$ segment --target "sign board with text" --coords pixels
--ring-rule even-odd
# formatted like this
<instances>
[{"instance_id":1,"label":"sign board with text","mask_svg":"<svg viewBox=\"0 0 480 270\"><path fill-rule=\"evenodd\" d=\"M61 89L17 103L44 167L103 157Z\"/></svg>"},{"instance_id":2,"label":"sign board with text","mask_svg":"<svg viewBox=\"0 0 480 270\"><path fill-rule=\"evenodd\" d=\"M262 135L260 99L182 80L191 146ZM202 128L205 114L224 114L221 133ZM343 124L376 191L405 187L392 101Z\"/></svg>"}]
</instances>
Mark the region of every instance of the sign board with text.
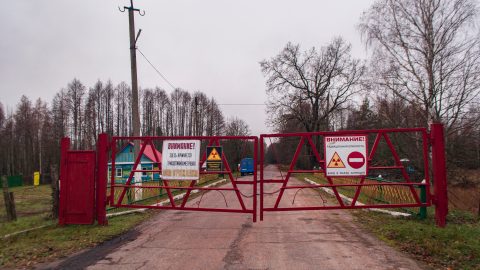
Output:
<instances>
[{"instance_id":1,"label":"sign board with text","mask_svg":"<svg viewBox=\"0 0 480 270\"><path fill-rule=\"evenodd\" d=\"M325 154L325 174L329 177L343 177L347 176L351 177L358 176L366 176L368 168L367 151L367 135L351 135L349 136L324 136Z\"/></svg>"},{"instance_id":2,"label":"sign board with text","mask_svg":"<svg viewBox=\"0 0 480 270\"><path fill-rule=\"evenodd\" d=\"M206 164L206 170L209 171L221 171L222 169L222 156L223 148L220 146L207 146L207 150L206 155L207 155Z\"/></svg>"},{"instance_id":3,"label":"sign board with text","mask_svg":"<svg viewBox=\"0 0 480 270\"><path fill-rule=\"evenodd\" d=\"M162 179L169 180L198 180L200 175L199 171L200 151L200 147L201 145L200 140L167 140L163 142L162 155Z\"/></svg>"}]
</instances>

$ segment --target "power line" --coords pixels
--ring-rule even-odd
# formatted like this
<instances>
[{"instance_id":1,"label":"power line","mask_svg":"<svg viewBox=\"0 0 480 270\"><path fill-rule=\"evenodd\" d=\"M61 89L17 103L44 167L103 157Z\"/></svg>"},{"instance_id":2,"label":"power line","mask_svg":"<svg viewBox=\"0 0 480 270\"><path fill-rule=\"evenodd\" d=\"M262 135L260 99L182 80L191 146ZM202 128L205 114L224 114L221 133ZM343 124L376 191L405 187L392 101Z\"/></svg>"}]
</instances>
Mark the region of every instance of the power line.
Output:
<instances>
[{"instance_id":1,"label":"power line","mask_svg":"<svg viewBox=\"0 0 480 270\"><path fill-rule=\"evenodd\" d=\"M216 105L227 106L266 106L266 104L260 103L255 104L257 103L230 103L228 104L218 104Z\"/></svg>"},{"instance_id":2,"label":"power line","mask_svg":"<svg viewBox=\"0 0 480 270\"><path fill-rule=\"evenodd\" d=\"M139 52L150 65L164 81L171 86L174 91L176 88L159 70L153 65L140 49L137 48L137 49Z\"/></svg>"}]
</instances>

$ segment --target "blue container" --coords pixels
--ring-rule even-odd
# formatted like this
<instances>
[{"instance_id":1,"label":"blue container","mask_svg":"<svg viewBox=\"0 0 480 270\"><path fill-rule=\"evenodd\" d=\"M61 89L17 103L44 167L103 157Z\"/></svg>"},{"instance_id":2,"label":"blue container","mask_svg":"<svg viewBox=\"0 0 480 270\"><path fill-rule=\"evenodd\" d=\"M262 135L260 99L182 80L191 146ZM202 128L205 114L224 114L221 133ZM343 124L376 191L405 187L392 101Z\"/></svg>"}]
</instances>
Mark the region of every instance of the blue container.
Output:
<instances>
[{"instance_id":1,"label":"blue container","mask_svg":"<svg viewBox=\"0 0 480 270\"><path fill-rule=\"evenodd\" d=\"M249 174L253 174L254 172L254 163L252 158L245 158L241 160L240 165L240 172L242 176Z\"/></svg>"}]
</instances>

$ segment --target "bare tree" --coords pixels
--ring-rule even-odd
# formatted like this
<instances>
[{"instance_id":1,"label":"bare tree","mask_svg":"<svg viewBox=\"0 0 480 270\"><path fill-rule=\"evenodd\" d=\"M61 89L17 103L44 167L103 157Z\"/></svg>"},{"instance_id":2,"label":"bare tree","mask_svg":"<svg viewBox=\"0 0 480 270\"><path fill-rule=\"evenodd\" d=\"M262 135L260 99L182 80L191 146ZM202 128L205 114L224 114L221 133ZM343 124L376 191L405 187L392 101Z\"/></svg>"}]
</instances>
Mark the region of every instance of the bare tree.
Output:
<instances>
[{"instance_id":1,"label":"bare tree","mask_svg":"<svg viewBox=\"0 0 480 270\"><path fill-rule=\"evenodd\" d=\"M2 131L2 139L0 142L3 146L4 151L1 152L5 159L1 159L4 164L4 172L8 175L12 175L19 172L16 168L15 163L19 163L18 159L15 158L15 155L18 155L17 149L15 147L15 138L19 138L15 134L15 130L14 119L13 114L9 113L6 118Z\"/></svg>"},{"instance_id":2,"label":"bare tree","mask_svg":"<svg viewBox=\"0 0 480 270\"><path fill-rule=\"evenodd\" d=\"M55 140L56 138L59 142L62 137L68 136L69 132L68 130L69 122L69 116L68 103L66 91L62 88L55 96L52 102L53 125Z\"/></svg>"},{"instance_id":3,"label":"bare tree","mask_svg":"<svg viewBox=\"0 0 480 270\"><path fill-rule=\"evenodd\" d=\"M170 101L166 91L157 87L155 91L155 97L157 109L157 117L158 125L156 129L155 128L156 135L161 136L165 135L167 131L166 122L167 124L167 115L170 105Z\"/></svg>"},{"instance_id":4,"label":"bare tree","mask_svg":"<svg viewBox=\"0 0 480 270\"><path fill-rule=\"evenodd\" d=\"M211 98L209 102L208 102L206 114L207 117L206 122L206 130L205 132L207 136L218 136L222 134L224 130L225 126L225 122L223 114L218 106L218 105L214 98Z\"/></svg>"},{"instance_id":5,"label":"bare tree","mask_svg":"<svg viewBox=\"0 0 480 270\"><path fill-rule=\"evenodd\" d=\"M174 130L173 131L173 135L181 136L188 135L188 126L190 125L190 121L189 117L191 116L190 111L190 104L192 100L190 93L184 90L180 89L175 89L175 91L171 93L170 102L171 100L171 106L173 121L173 125L171 126Z\"/></svg>"},{"instance_id":6,"label":"bare tree","mask_svg":"<svg viewBox=\"0 0 480 270\"><path fill-rule=\"evenodd\" d=\"M156 121L155 116L156 116L155 111L155 101L154 94L153 90L145 89L140 92L141 107L142 125L141 123L142 129L142 133L146 136L152 136L154 135L153 131L155 130Z\"/></svg>"},{"instance_id":7,"label":"bare tree","mask_svg":"<svg viewBox=\"0 0 480 270\"><path fill-rule=\"evenodd\" d=\"M90 104L91 108L96 108L94 110L96 118L95 123L95 134L105 132L105 127L106 125L104 121L105 110L102 101L103 84L99 79L91 89L90 87L90 94L94 104Z\"/></svg>"},{"instance_id":8,"label":"bare tree","mask_svg":"<svg viewBox=\"0 0 480 270\"><path fill-rule=\"evenodd\" d=\"M235 117L228 119L227 123L225 127L225 135L228 136L247 136L250 134L250 130L248 125L246 122L239 118Z\"/></svg>"},{"instance_id":9,"label":"bare tree","mask_svg":"<svg viewBox=\"0 0 480 270\"><path fill-rule=\"evenodd\" d=\"M260 63L263 72L267 79L268 109L271 118L278 127L280 125L279 121L294 119L302 124L307 132L317 131L323 128L329 128L328 121L329 116L347 102L356 91L364 71L364 66L360 60L351 58L351 45L346 43L342 38L337 37L329 44L318 51L314 48L302 53L299 45L288 43L284 49L276 56L269 60L265 60Z\"/></svg>"},{"instance_id":10,"label":"bare tree","mask_svg":"<svg viewBox=\"0 0 480 270\"><path fill-rule=\"evenodd\" d=\"M15 135L12 142L17 150L14 153L14 158L18 160L17 166L15 171L22 172L33 172L33 158L32 154L34 151L34 130L31 128L33 124L33 110L31 101L25 96L22 96L20 102L18 103L16 111L14 117L15 124L14 129Z\"/></svg>"},{"instance_id":11,"label":"bare tree","mask_svg":"<svg viewBox=\"0 0 480 270\"><path fill-rule=\"evenodd\" d=\"M0 128L2 128L6 118L4 108L3 109L3 105L0 101Z\"/></svg>"},{"instance_id":12,"label":"bare tree","mask_svg":"<svg viewBox=\"0 0 480 270\"><path fill-rule=\"evenodd\" d=\"M87 98L84 111L84 124L83 133L84 131L83 139L87 147L91 148L95 145L96 141L97 131L97 107L96 96L97 98L96 92L94 88L90 88Z\"/></svg>"},{"instance_id":13,"label":"bare tree","mask_svg":"<svg viewBox=\"0 0 480 270\"><path fill-rule=\"evenodd\" d=\"M129 86L125 82L121 82L115 89L115 95L114 99L116 111L115 121L116 123L115 131L116 130L115 134L119 136L130 136L132 132L130 128L131 118L131 91Z\"/></svg>"},{"instance_id":14,"label":"bare tree","mask_svg":"<svg viewBox=\"0 0 480 270\"><path fill-rule=\"evenodd\" d=\"M114 94L114 88L112 82L109 80L106 84L102 92L103 100L103 104L105 108L105 112L104 116L106 125L106 132L109 134L113 134L114 128L114 116L113 118L114 112L113 104Z\"/></svg>"},{"instance_id":15,"label":"bare tree","mask_svg":"<svg viewBox=\"0 0 480 270\"><path fill-rule=\"evenodd\" d=\"M3 104L0 102L0 136L3 140L0 140L0 148L5 150L1 152L0 153L0 175L5 175L7 172L7 166L8 156L7 152L8 148L6 137L7 136L5 127L6 121L6 114L4 110Z\"/></svg>"},{"instance_id":16,"label":"bare tree","mask_svg":"<svg viewBox=\"0 0 480 270\"><path fill-rule=\"evenodd\" d=\"M479 96L480 78L480 38L473 24L478 17L478 10L474 0L380 0L364 13L359 27L369 45L373 48L372 71L373 75L371 83L375 85L377 90L383 90L387 89L406 101L414 107L419 103L422 108L424 126L430 121L444 122L449 130L456 125L468 112L468 106Z\"/></svg>"},{"instance_id":17,"label":"bare tree","mask_svg":"<svg viewBox=\"0 0 480 270\"><path fill-rule=\"evenodd\" d=\"M227 140L222 143L224 148L224 152L230 164L230 168L237 168L236 164L239 164L242 158L249 157L253 157L253 144L246 141L236 140ZM228 119L223 133L227 136L247 136L250 134L250 130L248 124L240 118L235 117Z\"/></svg>"},{"instance_id":18,"label":"bare tree","mask_svg":"<svg viewBox=\"0 0 480 270\"><path fill-rule=\"evenodd\" d=\"M71 83L68 84L68 101L69 109L72 113L72 128L73 146L76 150L78 148L81 142L82 127L83 127L82 123L83 113L82 115L84 101L85 87L79 80L73 79Z\"/></svg>"},{"instance_id":19,"label":"bare tree","mask_svg":"<svg viewBox=\"0 0 480 270\"><path fill-rule=\"evenodd\" d=\"M193 127L194 128L193 135L200 136L205 134L206 128L206 124L208 120L208 116L209 100L207 96L203 93L198 91L194 93L192 106L193 122L194 122Z\"/></svg>"},{"instance_id":20,"label":"bare tree","mask_svg":"<svg viewBox=\"0 0 480 270\"><path fill-rule=\"evenodd\" d=\"M49 111L47 103L38 98L33 109L32 124L31 128L33 132L34 144L34 152L31 154L36 153L33 156L35 166L33 167L37 170L42 174L45 167L44 160L46 156L44 151L45 143L45 137L42 135L45 131L45 124L48 119Z\"/></svg>"}]
</instances>

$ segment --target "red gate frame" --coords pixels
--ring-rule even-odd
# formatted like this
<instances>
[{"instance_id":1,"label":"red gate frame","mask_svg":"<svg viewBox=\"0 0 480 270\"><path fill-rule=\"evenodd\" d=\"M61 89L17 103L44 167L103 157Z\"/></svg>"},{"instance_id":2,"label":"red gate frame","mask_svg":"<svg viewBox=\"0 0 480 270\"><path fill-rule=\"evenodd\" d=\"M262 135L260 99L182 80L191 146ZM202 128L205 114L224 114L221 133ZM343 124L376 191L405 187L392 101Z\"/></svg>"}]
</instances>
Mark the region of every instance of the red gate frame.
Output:
<instances>
[{"instance_id":1,"label":"red gate frame","mask_svg":"<svg viewBox=\"0 0 480 270\"><path fill-rule=\"evenodd\" d=\"M431 131L429 134L426 128L410 128L388 129L360 130L328 132L297 133L281 134L260 134L260 220L263 220L264 211L290 211L313 210L346 209L377 208L422 207L427 207L432 205L432 203L436 205L435 217L437 226L444 227L448 210L448 204L446 179L445 156L443 129L443 125L435 123L431 125ZM366 177L361 177L359 184L334 184L331 177L326 177L330 184L303 185L287 186L290 176L294 173L325 173L325 160L321 158L312 140L312 136L359 135L367 135L370 134L377 134L369 155L367 162L371 162L376 151L381 138L384 138L394 158L395 166L370 166L369 169L400 169L406 182L398 183L388 183L368 184L364 183ZM415 183L411 181L388 135L390 133L421 133L422 137L424 166L425 172L425 183ZM264 140L267 138L281 138L284 137L301 137L286 175L284 179L280 180L264 178ZM335 206L278 207L285 189L321 188L320 187L332 188L339 205ZM356 205L362 186L386 186L388 185L408 186L416 203L390 204L374 204ZM321 165L322 169L318 170L295 170L294 168L304 143L307 143L310 145L317 160ZM264 207L264 185L270 183L282 184L274 206L272 207ZM336 187L349 187L347 186L357 187L351 205L345 205L338 192ZM428 150L430 145L432 148L432 158L433 176L435 181L434 189L435 195L430 194L430 180ZM415 187L425 186L427 193L426 203L421 202L418 195L415 191Z\"/></svg>"},{"instance_id":2,"label":"red gate frame","mask_svg":"<svg viewBox=\"0 0 480 270\"><path fill-rule=\"evenodd\" d=\"M99 153L106 153L110 147L111 153L111 166L112 170L110 178L110 195L104 199L105 203L97 207L105 209L106 203L113 207L158 209L173 210L201 211L218 212L245 213L252 214L253 222L256 222L257 210L257 167L254 165L253 181L236 180L228 163L226 156L222 154L222 160L224 167L224 171L200 171L200 174L228 174L230 180L232 184L232 188L215 187L195 187L196 180L192 181L189 187L173 187L168 185L169 180L163 180L163 186L140 186L131 184L132 179L135 172L150 172L161 173L161 166L156 170L145 170L137 169L142 155L147 145L154 147L153 140L208 140L207 146L220 146L220 140L236 140L253 141L254 149L254 164L258 163L258 137L254 136L161 136L139 137L112 137L110 142L106 139L106 135L101 134L102 140L99 139L99 146L98 171L98 182L102 182L97 190L101 193L107 186L107 175L108 163L107 158ZM114 179L114 174L116 150L116 142L119 140L138 140L142 141L142 146L131 171L128 179L125 184L115 184ZM185 207L192 190L201 190L234 191L242 209L190 207ZM128 188L161 188L166 189L171 206L149 205L138 205L122 204L122 201ZM237 185L243 185L241 184L253 185L253 201L251 210L246 207ZM186 193L180 205L176 205L172 195L171 190L186 190ZM121 195L115 203L114 199L114 188L123 188ZM199 165L201 169L207 157L205 151ZM160 165L161 161L154 150L155 160L154 164ZM105 216L104 212L96 212L101 215ZM98 201L102 202L102 198Z\"/></svg>"}]
</instances>

